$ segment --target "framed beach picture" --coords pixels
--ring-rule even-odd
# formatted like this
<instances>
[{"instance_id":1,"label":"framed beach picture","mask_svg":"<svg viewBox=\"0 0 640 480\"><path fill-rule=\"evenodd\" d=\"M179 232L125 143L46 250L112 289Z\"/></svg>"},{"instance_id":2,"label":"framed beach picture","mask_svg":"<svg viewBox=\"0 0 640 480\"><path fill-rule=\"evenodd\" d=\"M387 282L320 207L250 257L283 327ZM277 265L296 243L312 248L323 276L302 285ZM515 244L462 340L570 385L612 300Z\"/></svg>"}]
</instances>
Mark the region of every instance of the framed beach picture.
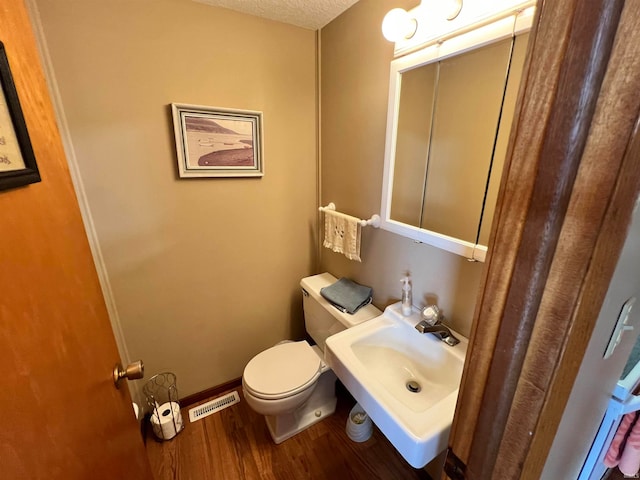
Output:
<instances>
[{"instance_id":1,"label":"framed beach picture","mask_svg":"<svg viewBox=\"0 0 640 480\"><path fill-rule=\"evenodd\" d=\"M176 143L179 177L191 178L214 177L262 177L264 173L264 164L262 152L262 112L192 105L171 103Z\"/></svg>"},{"instance_id":2,"label":"framed beach picture","mask_svg":"<svg viewBox=\"0 0 640 480\"><path fill-rule=\"evenodd\" d=\"M27 129L10 69L4 46L0 41L0 191L37 182L41 180L32 148Z\"/></svg>"}]
</instances>

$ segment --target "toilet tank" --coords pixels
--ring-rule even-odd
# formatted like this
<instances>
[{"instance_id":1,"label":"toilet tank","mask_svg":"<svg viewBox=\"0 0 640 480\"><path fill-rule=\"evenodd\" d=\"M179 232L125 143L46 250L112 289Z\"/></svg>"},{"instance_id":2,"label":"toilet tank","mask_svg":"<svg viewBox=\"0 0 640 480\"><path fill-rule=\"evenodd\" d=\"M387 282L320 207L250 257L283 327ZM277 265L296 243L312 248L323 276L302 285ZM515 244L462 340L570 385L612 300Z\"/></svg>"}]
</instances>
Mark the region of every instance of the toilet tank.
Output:
<instances>
[{"instance_id":1,"label":"toilet tank","mask_svg":"<svg viewBox=\"0 0 640 480\"><path fill-rule=\"evenodd\" d=\"M381 311L371 304L361 308L354 314L343 313L321 296L320 289L334 283L338 280L328 272L301 279L300 284L302 288L305 328L307 332L324 353L326 338L341 331L381 315Z\"/></svg>"}]
</instances>

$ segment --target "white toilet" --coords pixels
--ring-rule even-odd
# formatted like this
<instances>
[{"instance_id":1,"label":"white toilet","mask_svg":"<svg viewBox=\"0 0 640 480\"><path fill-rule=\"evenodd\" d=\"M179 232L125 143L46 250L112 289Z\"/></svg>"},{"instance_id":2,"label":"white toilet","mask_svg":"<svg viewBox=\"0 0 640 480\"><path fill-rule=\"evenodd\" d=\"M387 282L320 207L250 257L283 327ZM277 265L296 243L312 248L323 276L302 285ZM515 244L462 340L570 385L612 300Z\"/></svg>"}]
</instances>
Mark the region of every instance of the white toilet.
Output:
<instances>
[{"instance_id":1,"label":"white toilet","mask_svg":"<svg viewBox=\"0 0 640 480\"><path fill-rule=\"evenodd\" d=\"M324 273L319 275L303 278L301 282L306 332L318 344L311 347L307 341L290 342L282 342L260 353L250 360L244 370L242 381L244 396L250 407L258 413L265 415L266 422L271 435L276 444L280 443L335 412L336 403L335 386L336 376L323 360L326 337L380 315L380 311L372 305L365 306L352 315L341 312L320 295L320 289L338 281L330 273Z\"/></svg>"}]
</instances>

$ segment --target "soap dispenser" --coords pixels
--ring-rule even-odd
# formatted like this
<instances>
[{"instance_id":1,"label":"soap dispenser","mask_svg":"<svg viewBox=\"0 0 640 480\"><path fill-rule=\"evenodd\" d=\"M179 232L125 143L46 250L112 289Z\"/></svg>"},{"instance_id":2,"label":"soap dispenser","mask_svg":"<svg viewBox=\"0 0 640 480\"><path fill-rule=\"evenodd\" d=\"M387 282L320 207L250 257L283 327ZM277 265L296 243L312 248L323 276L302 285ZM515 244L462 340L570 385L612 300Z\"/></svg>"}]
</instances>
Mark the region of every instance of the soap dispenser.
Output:
<instances>
[{"instance_id":1,"label":"soap dispenser","mask_svg":"<svg viewBox=\"0 0 640 480\"><path fill-rule=\"evenodd\" d=\"M402 289L402 297L401 301L402 307L402 314L405 316L410 316L412 312L412 289L409 276L406 276L400 280L403 284Z\"/></svg>"}]
</instances>

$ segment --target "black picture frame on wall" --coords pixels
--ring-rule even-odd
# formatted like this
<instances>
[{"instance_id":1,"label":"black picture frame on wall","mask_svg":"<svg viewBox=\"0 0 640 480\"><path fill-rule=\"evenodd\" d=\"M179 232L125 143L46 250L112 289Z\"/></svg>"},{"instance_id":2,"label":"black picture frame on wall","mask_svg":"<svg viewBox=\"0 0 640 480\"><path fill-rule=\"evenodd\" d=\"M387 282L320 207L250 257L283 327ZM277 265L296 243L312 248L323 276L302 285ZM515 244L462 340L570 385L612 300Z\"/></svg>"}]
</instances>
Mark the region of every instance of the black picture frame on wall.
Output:
<instances>
[{"instance_id":1,"label":"black picture frame on wall","mask_svg":"<svg viewBox=\"0 0 640 480\"><path fill-rule=\"evenodd\" d=\"M17 93L11 72L4 45L0 41L0 191L42 181L41 179Z\"/></svg>"}]
</instances>

